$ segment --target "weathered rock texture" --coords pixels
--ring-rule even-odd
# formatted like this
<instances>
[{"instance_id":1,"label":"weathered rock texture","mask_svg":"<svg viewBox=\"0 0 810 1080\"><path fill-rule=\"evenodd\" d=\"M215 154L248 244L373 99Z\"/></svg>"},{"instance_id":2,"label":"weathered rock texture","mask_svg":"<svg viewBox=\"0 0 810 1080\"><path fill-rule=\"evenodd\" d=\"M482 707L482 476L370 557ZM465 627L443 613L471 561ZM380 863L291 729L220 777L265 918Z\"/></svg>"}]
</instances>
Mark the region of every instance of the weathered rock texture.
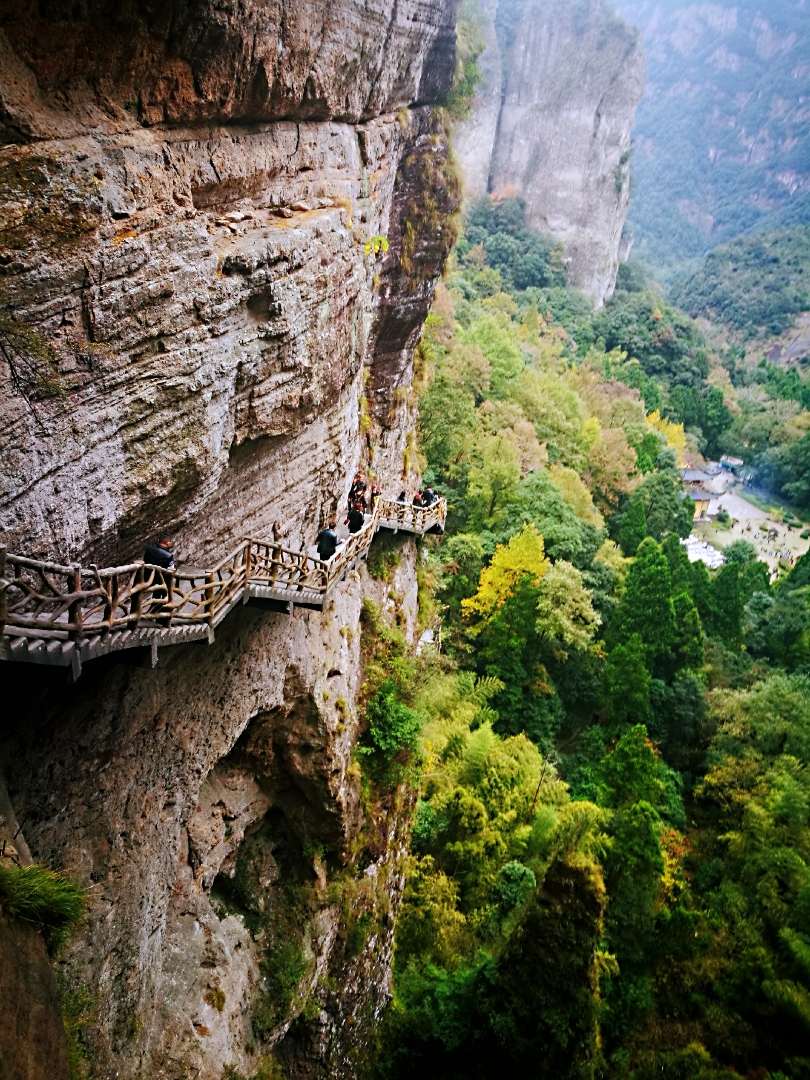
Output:
<instances>
[{"instance_id":1,"label":"weathered rock texture","mask_svg":"<svg viewBox=\"0 0 810 1080\"><path fill-rule=\"evenodd\" d=\"M171 530L182 559L210 565L245 534L307 543L343 499L358 462L373 466L382 487L401 487L412 416L409 398L413 351L452 237L458 194L443 130L429 105L446 91L454 66L453 0L277 5L260 2L5 3L0 11L0 249L0 543L31 556L115 565L138 555L157 530ZM351 754L358 732L356 700L362 679L358 620L362 596L371 595L414 636L415 552L408 547L396 582L377 586L364 572L337 593L331 611L283 616L241 608L221 626L214 645L166 650L154 672L101 659L73 687L23 664L2 672L11 702L0 728L0 761L34 858L91 884L89 916L65 961L66 984L95 994L99 1010L84 1034L92 1076L220 1078L227 1063L250 1076L261 1053L275 1045L291 1075L349 1076L386 999L404 822L394 796L364 811ZM287 937L300 945L298 988L282 1009L267 973ZM365 240L381 233L391 242L385 257L366 254Z\"/></svg>"},{"instance_id":2,"label":"weathered rock texture","mask_svg":"<svg viewBox=\"0 0 810 1080\"><path fill-rule=\"evenodd\" d=\"M564 243L570 282L600 303L613 293L630 193L630 134L635 113L643 93L647 69L638 32L614 16L601 0L573 4L563 0L487 0L482 5L482 32L487 45L479 61L483 78L473 105L473 114L457 136L457 150L465 170L467 195L474 198L489 192L519 194L526 200L527 224Z\"/></svg>"},{"instance_id":3,"label":"weathered rock texture","mask_svg":"<svg viewBox=\"0 0 810 1080\"><path fill-rule=\"evenodd\" d=\"M351 1077L356 1066L354 1055L388 998L393 919L400 892L403 818L396 813L397 793L371 807L361 804L357 771L351 760L359 723L355 704L361 681L359 614L364 596L392 610L388 593L399 594L397 611L412 636L416 603L414 548L410 544L392 582L374 582L364 570L353 574L328 611L281 616L240 608L224 622L213 645L166 648L155 670L101 662L88 666L75 687L16 665L4 678L14 704L14 723L3 725L2 755L11 793L36 860L62 867L90 887L90 913L64 964L72 986L89 988L98 1002L98 1017L85 1031L94 1076L173 1078L184 1073L219 1080L228 1063L250 1076L260 1053L284 1038L290 1022L282 1016L263 1044L250 1026L264 989L260 965L265 954L301 943L305 960L290 1016L309 1006L282 1049L299 1074ZM253 882L232 881L245 836L265 839L256 852L263 861ZM253 934L244 923L275 904L286 932ZM365 913L368 935L347 951L352 927ZM308 913L299 921L289 909L303 889Z\"/></svg>"},{"instance_id":4,"label":"weathered rock texture","mask_svg":"<svg viewBox=\"0 0 810 1080\"><path fill-rule=\"evenodd\" d=\"M0 1075L6 1080L69 1080L70 1075L66 1042L49 960L40 934L24 922L9 918L0 912L0 1063Z\"/></svg>"},{"instance_id":5,"label":"weathered rock texture","mask_svg":"<svg viewBox=\"0 0 810 1080\"><path fill-rule=\"evenodd\" d=\"M438 74L424 60L447 49L446 5L382 6L374 19L350 5L321 11L322 35L310 40L316 4L299 27L273 23L263 4L244 5L226 18L218 5L195 5L194 35L180 17L186 4L164 25L130 15L124 27L103 10L78 20L68 49L71 25L52 20L39 36L21 14L5 26L17 49L0 71L9 132L29 141L8 145L0 155L0 375L3 385L1 521L10 549L61 559L126 560L157 527L173 529L192 558L221 554L239 535L277 533L300 541L341 495L359 455L357 413L364 364L370 373L375 416L397 432L375 464L384 482L401 471L402 425L387 421L399 385L408 385L412 353L452 234L444 219L456 208L455 180L446 168L446 141L427 107L406 108ZM258 106L255 90L270 59L257 60L271 30L285 47ZM363 243L376 233L390 237L386 258L366 257ZM415 176L418 200L429 197L440 212L432 222L412 210ZM273 113L336 116L362 121L268 119ZM161 88L166 96L160 115L142 108ZM390 23L384 47L377 40L383 15ZM142 117L173 122L146 128ZM125 57L112 45L127 41Z\"/></svg>"},{"instance_id":6,"label":"weathered rock texture","mask_svg":"<svg viewBox=\"0 0 810 1080\"><path fill-rule=\"evenodd\" d=\"M50 963L43 938L35 927L0 910L0 1076L5 1080L38 1080L46 1075L52 1080L71 1080L65 1035ZM32 859L1 774L0 776L0 863L7 866L31 866Z\"/></svg>"}]
</instances>

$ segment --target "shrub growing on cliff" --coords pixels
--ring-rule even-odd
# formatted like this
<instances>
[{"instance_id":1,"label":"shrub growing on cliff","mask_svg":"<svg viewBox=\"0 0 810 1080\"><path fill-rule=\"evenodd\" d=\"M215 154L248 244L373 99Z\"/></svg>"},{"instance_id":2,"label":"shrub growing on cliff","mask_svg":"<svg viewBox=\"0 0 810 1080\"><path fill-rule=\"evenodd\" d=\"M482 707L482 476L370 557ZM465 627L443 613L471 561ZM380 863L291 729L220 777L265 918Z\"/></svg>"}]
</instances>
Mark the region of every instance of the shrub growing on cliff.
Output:
<instances>
[{"instance_id":1,"label":"shrub growing on cliff","mask_svg":"<svg viewBox=\"0 0 810 1080\"><path fill-rule=\"evenodd\" d=\"M476 88L481 80L481 76L477 61L484 49L485 44L479 22L478 4L469 0L462 5L458 15L456 27L456 67L446 106L451 119L456 122L462 122L469 117Z\"/></svg>"},{"instance_id":2,"label":"shrub growing on cliff","mask_svg":"<svg viewBox=\"0 0 810 1080\"><path fill-rule=\"evenodd\" d=\"M22 867L12 864L6 865L0 864L0 908L5 914L32 924L41 931L51 952L55 952L82 915L85 907L85 892L64 875L39 865Z\"/></svg>"},{"instance_id":3,"label":"shrub growing on cliff","mask_svg":"<svg viewBox=\"0 0 810 1080\"><path fill-rule=\"evenodd\" d=\"M393 680L388 679L384 681L374 698L369 703L367 713L369 721L369 731L373 748L388 756L392 756L404 750L411 750L415 745L423 721L419 713L405 705L398 697L397 687Z\"/></svg>"}]
</instances>

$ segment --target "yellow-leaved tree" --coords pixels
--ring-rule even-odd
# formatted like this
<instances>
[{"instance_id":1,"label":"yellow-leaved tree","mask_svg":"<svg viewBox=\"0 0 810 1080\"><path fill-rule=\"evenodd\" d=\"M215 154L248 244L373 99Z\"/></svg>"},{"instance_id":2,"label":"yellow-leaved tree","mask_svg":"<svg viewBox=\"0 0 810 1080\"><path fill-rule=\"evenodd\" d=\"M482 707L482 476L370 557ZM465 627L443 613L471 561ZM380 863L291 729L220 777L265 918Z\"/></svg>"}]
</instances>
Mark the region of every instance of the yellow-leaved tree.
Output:
<instances>
[{"instance_id":1,"label":"yellow-leaved tree","mask_svg":"<svg viewBox=\"0 0 810 1080\"><path fill-rule=\"evenodd\" d=\"M576 471L559 463L554 463L549 470L549 475L560 490L564 499L572 508L579 519L590 523L601 529L604 525L604 519L594 505L591 493Z\"/></svg>"},{"instance_id":2,"label":"yellow-leaved tree","mask_svg":"<svg viewBox=\"0 0 810 1080\"><path fill-rule=\"evenodd\" d=\"M566 660L570 649L581 651L587 649L601 622L601 618L593 607L591 591L584 586L581 572L570 563L559 559L544 577L541 584L537 607L537 628L542 640L547 641L557 659Z\"/></svg>"},{"instance_id":3,"label":"yellow-leaved tree","mask_svg":"<svg viewBox=\"0 0 810 1080\"><path fill-rule=\"evenodd\" d=\"M463 613L467 616L475 614L486 617L508 600L527 575L535 585L549 569L549 562L545 555L543 538L534 525L529 523L505 545L498 545L489 565L482 570L478 590L475 595L461 602Z\"/></svg>"},{"instance_id":4,"label":"yellow-leaved tree","mask_svg":"<svg viewBox=\"0 0 810 1080\"><path fill-rule=\"evenodd\" d=\"M661 417L659 410L655 410L647 416L647 424L654 430L664 435L668 444L676 453L678 464L682 465L686 464L685 452L686 448L686 439L683 423L674 423L665 418Z\"/></svg>"}]
</instances>

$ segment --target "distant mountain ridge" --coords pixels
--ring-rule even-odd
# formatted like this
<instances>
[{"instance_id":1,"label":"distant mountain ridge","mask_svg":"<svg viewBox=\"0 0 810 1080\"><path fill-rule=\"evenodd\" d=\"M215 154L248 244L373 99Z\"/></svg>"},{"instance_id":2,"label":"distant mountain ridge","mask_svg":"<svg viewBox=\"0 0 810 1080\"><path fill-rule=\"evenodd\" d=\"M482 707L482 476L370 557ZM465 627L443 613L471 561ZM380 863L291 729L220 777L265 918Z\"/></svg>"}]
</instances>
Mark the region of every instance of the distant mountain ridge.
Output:
<instances>
[{"instance_id":1,"label":"distant mountain ridge","mask_svg":"<svg viewBox=\"0 0 810 1080\"><path fill-rule=\"evenodd\" d=\"M803 0L781 0L777 3L741 0L734 4L685 4L680 0L617 0L617 12L643 29L649 76L645 95L636 117L632 168L635 184L630 213L638 256L655 270L669 272L739 234L810 222L810 4Z\"/></svg>"}]
</instances>

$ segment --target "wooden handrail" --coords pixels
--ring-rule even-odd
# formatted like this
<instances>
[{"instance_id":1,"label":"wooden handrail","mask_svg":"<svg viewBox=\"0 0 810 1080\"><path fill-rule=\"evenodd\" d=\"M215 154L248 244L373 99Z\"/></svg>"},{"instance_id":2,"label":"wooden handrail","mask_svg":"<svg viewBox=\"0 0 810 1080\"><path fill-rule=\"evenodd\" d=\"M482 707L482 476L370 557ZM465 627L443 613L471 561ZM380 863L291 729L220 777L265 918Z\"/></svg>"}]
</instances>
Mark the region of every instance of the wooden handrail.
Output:
<instances>
[{"instance_id":1,"label":"wooden handrail","mask_svg":"<svg viewBox=\"0 0 810 1080\"><path fill-rule=\"evenodd\" d=\"M106 639L112 632L123 630L207 627L209 634L235 603L251 594L250 589L267 590L273 596L290 604L323 602L353 562L367 551L378 528L402 529L421 534L438 525L443 528L447 510L444 498L425 509L379 497L364 526L341 544L329 561L269 540L246 539L210 569L196 571L168 570L140 562L109 568L68 566L11 554L0 548L0 635L10 638L20 635L45 642L64 640L66 648L93 639Z\"/></svg>"}]
</instances>

